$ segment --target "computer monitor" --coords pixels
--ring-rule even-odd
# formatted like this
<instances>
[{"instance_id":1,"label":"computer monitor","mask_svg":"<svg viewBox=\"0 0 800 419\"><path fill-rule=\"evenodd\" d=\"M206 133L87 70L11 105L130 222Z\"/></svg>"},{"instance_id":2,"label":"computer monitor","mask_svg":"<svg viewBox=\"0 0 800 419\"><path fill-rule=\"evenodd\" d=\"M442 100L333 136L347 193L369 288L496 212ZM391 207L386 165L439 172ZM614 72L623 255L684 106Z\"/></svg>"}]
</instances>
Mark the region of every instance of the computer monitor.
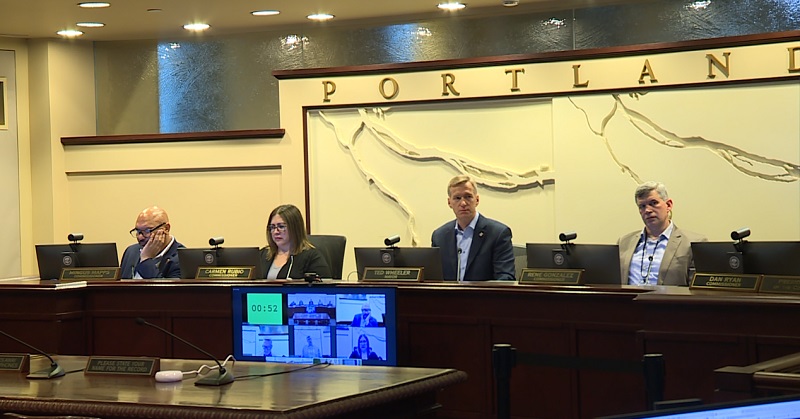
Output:
<instances>
[{"instance_id":1,"label":"computer monitor","mask_svg":"<svg viewBox=\"0 0 800 419\"><path fill-rule=\"evenodd\" d=\"M424 268L423 274L424 280L443 280L441 253L439 247L398 247L394 248L354 248L358 275L359 280L364 277L364 269L367 267L420 267ZM385 252L392 252L392 257L384 257Z\"/></svg>"},{"instance_id":2,"label":"computer monitor","mask_svg":"<svg viewBox=\"0 0 800 419\"><path fill-rule=\"evenodd\" d=\"M376 365L395 366L397 362L397 330L395 289L383 287L360 287L325 285L287 285L281 286L266 286L236 287L232 289L234 357L239 360L293 363L314 363L325 362L344 365Z\"/></svg>"},{"instance_id":3,"label":"computer monitor","mask_svg":"<svg viewBox=\"0 0 800 419\"><path fill-rule=\"evenodd\" d=\"M794 395L773 398L757 399L744 401L720 403L687 407L609 416L599 419L620 419L649 418L672 419L695 419L718 418L753 418L788 419L797 418L800 411L800 396Z\"/></svg>"},{"instance_id":4,"label":"computer monitor","mask_svg":"<svg viewBox=\"0 0 800 419\"><path fill-rule=\"evenodd\" d=\"M60 279L62 268L66 267L71 268L115 268L119 267L117 248L115 243L74 243L72 244L40 244L35 246L40 277L42 280Z\"/></svg>"},{"instance_id":5,"label":"computer monitor","mask_svg":"<svg viewBox=\"0 0 800 419\"><path fill-rule=\"evenodd\" d=\"M195 278L199 267L247 267L251 266L255 267L253 272L252 279L262 279L264 275L262 268L260 249L256 247L221 247L216 249L186 248L178 249L178 256L181 269L181 279L191 279ZM213 258L205 256L210 253L213 255Z\"/></svg>"},{"instance_id":6,"label":"computer monitor","mask_svg":"<svg viewBox=\"0 0 800 419\"><path fill-rule=\"evenodd\" d=\"M620 266L618 246L609 244L578 244L570 243L565 245L544 243L526 243L528 268L549 269L583 269L582 279L584 284L609 284L618 285L622 283L620 277ZM554 256L565 249L564 262L560 265L554 261Z\"/></svg>"},{"instance_id":7,"label":"computer monitor","mask_svg":"<svg viewBox=\"0 0 800 419\"><path fill-rule=\"evenodd\" d=\"M743 241L738 246L741 251L741 266L737 268L735 263L731 263L730 259L737 250L736 246L731 242L695 242L691 244L696 271L700 273L733 273L800 276L800 264L796 263L800 255L800 241Z\"/></svg>"}]
</instances>

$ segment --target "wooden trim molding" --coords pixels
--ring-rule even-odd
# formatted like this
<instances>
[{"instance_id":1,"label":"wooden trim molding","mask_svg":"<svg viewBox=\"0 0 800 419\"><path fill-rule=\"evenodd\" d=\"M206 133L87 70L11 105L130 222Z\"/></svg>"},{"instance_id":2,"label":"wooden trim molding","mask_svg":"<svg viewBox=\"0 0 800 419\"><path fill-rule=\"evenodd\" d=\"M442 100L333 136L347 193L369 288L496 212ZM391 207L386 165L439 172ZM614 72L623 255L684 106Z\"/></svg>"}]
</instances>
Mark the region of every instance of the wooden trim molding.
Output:
<instances>
[{"instance_id":1,"label":"wooden trim molding","mask_svg":"<svg viewBox=\"0 0 800 419\"><path fill-rule=\"evenodd\" d=\"M244 130L224 131L181 133L122 135L100 136L86 136L62 137L61 142L63 146L86 145L98 145L175 142L200 141L237 140L245 139L247 140L283 138L285 134L285 129L281 128L277 129Z\"/></svg>"},{"instance_id":2,"label":"wooden trim molding","mask_svg":"<svg viewBox=\"0 0 800 419\"><path fill-rule=\"evenodd\" d=\"M645 53L656 53L688 51L711 48L719 48L783 42L800 40L800 30L791 31L676 42L633 45L593 49L560 51L530 54L518 54L499 56L403 63L377 64L371 65L272 71L273 76L280 80L308 78L328 76L343 76L388 73L400 73L489 66L564 61L595 58L604 58L633 55Z\"/></svg>"}]
</instances>

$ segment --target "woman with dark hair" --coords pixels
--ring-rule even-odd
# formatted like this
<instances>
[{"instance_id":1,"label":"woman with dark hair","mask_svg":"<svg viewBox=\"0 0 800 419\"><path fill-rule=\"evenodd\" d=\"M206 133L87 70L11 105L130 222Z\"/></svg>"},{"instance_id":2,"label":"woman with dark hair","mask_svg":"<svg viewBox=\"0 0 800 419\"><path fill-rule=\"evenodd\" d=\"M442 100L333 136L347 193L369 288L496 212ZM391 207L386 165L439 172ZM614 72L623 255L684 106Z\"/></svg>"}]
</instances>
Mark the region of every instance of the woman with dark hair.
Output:
<instances>
[{"instance_id":1,"label":"woman with dark hair","mask_svg":"<svg viewBox=\"0 0 800 419\"><path fill-rule=\"evenodd\" d=\"M381 358L371 349L368 338L365 334L361 334L358 338L358 346L355 347L349 358L353 359L372 360L380 360Z\"/></svg>"},{"instance_id":2,"label":"woman with dark hair","mask_svg":"<svg viewBox=\"0 0 800 419\"><path fill-rule=\"evenodd\" d=\"M323 256L308 240L302 215L296 206L290 204L277 207L270 214L267 229L267 236L268 246L262 249L262 267L266 279L302 279L308 273L313 273L322 278L331 278L331 272Z\"/></svg>"}]
</instances>

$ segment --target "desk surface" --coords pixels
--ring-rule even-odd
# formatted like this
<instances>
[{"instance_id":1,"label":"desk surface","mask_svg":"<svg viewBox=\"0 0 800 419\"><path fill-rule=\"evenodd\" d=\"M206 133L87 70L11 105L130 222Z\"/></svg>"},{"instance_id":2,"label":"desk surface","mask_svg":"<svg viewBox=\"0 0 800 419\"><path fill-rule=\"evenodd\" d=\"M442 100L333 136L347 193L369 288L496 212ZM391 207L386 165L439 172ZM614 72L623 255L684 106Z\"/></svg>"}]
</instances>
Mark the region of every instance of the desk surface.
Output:
<instances>
[{"instance_id":1,"label":"desk surface","mask_svg":"<svg viewBox=\"0 0 800 419\"><path fill-rule=\"evenodd\" d=\"M0 412L94 416L106 418L158 418L215 417L258 418L333 417L340 416L357 417L365 411L378 412L398 402L405 402L418 396L430 395L447 386L467 380L462 371L447 369L382 367L318 366L301 370L302 365L237 362L232 370L236 379L234 383L219 387L194 386L195 377L176 383L158 383L151 377L108 375L84 375L82 371L86 364L87 357L61 356L55 359L69 373L63 377L49 380L29 380L23 374L3 372L0 377ZM194 371L207 362L183 360L161 360L161 370ZM46 367L50 362L43 358L31 360L31 371ZM244 376L269 373L277 375L248 378Z\"/></svg>"}]
</instances>

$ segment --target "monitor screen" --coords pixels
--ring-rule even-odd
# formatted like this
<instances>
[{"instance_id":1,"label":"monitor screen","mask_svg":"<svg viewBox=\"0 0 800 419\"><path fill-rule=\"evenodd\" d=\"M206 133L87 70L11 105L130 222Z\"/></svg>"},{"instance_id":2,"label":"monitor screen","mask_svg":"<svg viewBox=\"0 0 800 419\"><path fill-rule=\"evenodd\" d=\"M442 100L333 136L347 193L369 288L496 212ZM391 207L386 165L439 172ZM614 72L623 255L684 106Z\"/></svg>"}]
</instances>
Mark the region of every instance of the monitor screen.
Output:
<instances>
[{"instance_id":1,"label":"monitor screen","mask_svg":"<svg viewBox=\"0 0 800 419\"><path fill-rule=\"evenodd\" d=\"M364 267L424 267L423 275L425 280L443 280L441 255L439 247L398 247L396 248L354 248L358 275L359 280L364 277ZM392 252L391 257L386 257L384 254L388 252Z\"/></svg>"},{"instance_id":2,"label":"monitor screen","mask_svg":"<svg viewBox=\"0 0 800 419\"><path fill-rule=\"evenodd\" d=\"M562 250L561 244L527 243L528 268L549 269L584 269L582 277L584 284L609 284L618 285L622 283L620 277L620 266L618 246L609 244L577 244L571 243L566 245L568 252L564 254L565 258L562 264L557 264L554 258L557 252Z\"/></svg>"},{"instance_id":3,"label":"monitor screen","mask_svg":"<svg viewBox=\"0 0 800 419\"><path fill-rule=\"evenodd\" d=\"M737 269L730 261L733 252L737 252L733 242L697 242L691 244L696 271L700 273L737 273L775 275L791 275L796 276L800 275L800 265L796 262L800 255L800 241L745 241L741 243L742 259L741 267Z\"/></svg>"},{"instance_id":4,"label":"monitor screen","mask_svg":"<svg viewBox=\"0 0 800 419\"><path fill-rule=\"evenodd\" d=\"M610 416L600 419L617 419L650 418L675 419L737 418L762 419L790 419L797 418L800 411L800 399L797 395L782 397L703 405L682 408L659 410L629 414Z\"/></svg>"},{"instance_id":5,"label":"monitor screen","mask_svg":"<svg viewBox=\"0 0 800 419\"><path fill-rule=\"evenodd\" d=\"M380 365L395 366L397 362L395 289L380 287L339 287L331 285L285 285L271 286L233 287L232 292L234 347L234 357L239 360L291 363L308 363L327 362L343 365Z\"/></svg>"},{"instance_id":6,"label":"monitor screen","mask_svg":"<svg viewBox=\"0 0 800 419\"><path fill-rule=\"evenodd\" d=\"M255 268L252 279L261 279L265 276L262 271L262 267L260 251L257 247L225 247L227 248L209 249L187 248L178 249L178 256L181 269L181 279L190 279L195 278L199 267L208 267L212 266L221 267L243 267L254 266ZM214 258L207 258L206 253L213 253Z\"/></svg>"},{"instance_id":7,"label":"monitor screen","mask_svg":"<svg viewBox=\"0 0 800 419\"><path fill-rule=\"evenodd\" d=\"M82 268L91 267L115 268L119 267L119 261L117 251L116 243L78 243L76 244L44 244L35 246L40 277L40 279L59 279L61 276L61 271L65 264L64 256L69 256L74 258L70 267Z\"/></svg>"}]
</instances>

